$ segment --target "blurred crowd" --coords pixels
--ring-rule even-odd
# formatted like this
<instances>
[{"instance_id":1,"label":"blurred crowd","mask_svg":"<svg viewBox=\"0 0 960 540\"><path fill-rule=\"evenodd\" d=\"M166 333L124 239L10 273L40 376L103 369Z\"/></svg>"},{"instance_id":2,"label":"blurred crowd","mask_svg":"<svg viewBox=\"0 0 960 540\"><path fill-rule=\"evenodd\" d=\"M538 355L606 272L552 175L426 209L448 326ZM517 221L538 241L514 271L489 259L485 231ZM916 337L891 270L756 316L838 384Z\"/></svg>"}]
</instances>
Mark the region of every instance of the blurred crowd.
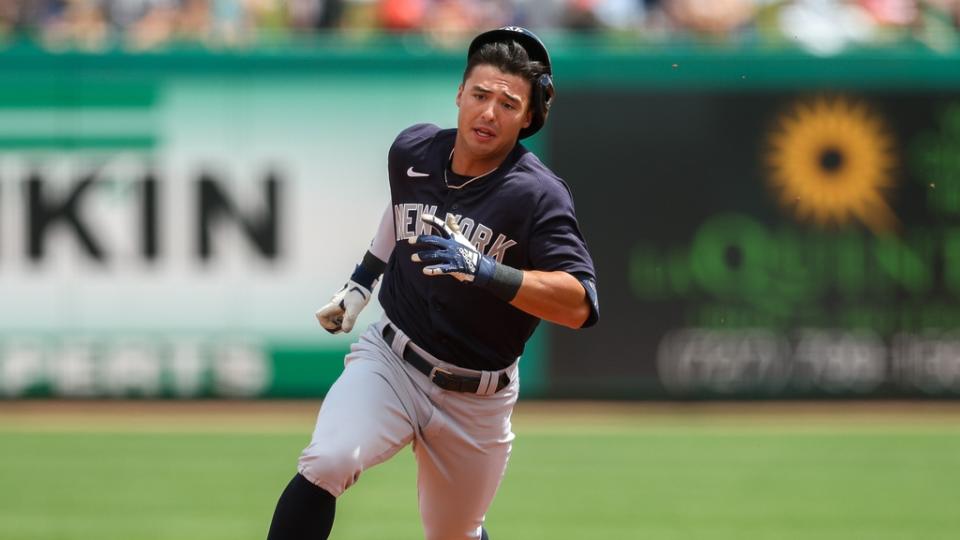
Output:
<instances>
[{"instance_id":1,"label":"blurred crowd","mask_svg":"<svg viewBox=\"0 0 960 540\"><path fill-rule=\"evenodd\" d=\"M335 32L359 34L376 32L421 33L439 45L457 44L477 30L511 24L523 25L538 30L557 30L631 39L641 43L682 40L729 41L768 44L793 42L816 53L831 54L851 45L906 41L921 42L935 49L948 50L957 47L960 0L0 0L0 42L26 38L51 46L95 49L116 46L141 50L162 47L175 43L200 43L215 47L240 46Z\"/></svg>"}]
</instances>

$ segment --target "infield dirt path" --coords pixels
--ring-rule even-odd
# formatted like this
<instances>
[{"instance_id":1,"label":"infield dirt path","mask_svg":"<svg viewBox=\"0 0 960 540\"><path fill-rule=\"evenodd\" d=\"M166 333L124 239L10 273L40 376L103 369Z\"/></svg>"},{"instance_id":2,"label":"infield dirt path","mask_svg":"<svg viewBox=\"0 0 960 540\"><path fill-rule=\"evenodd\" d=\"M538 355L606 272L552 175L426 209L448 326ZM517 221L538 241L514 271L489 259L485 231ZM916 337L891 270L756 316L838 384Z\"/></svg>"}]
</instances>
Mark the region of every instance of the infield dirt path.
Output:
<instances>
[{"instance_id":1,"label":"infield dirt path","mask_svg":"<svg viewBox=\"0 0 960 540\"><path fill-rule=\"evenodd\" d=\"M704 426L857 426L866 427L892 423L928 427L960 427L960 401L720 402L673 403L667 402L523 401L515 408L514 421L519 430L540 427L552 429L615 426L627 427ZM254 432L310 432L321 401L151 401L77 400L25 401L0 401L0 428L32 431L91 430Z\"/></svg>"}]
</instances>

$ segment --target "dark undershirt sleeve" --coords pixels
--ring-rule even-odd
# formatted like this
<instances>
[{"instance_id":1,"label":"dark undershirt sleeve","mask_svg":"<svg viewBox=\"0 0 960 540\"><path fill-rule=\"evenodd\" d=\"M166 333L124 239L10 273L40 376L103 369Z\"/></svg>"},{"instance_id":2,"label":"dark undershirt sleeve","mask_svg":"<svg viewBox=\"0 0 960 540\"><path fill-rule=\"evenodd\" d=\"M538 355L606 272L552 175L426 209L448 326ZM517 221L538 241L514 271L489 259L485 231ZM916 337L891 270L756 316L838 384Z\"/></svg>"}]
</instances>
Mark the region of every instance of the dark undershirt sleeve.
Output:
<instances>
[{"instance_id":1,"label":"dark undershirt sleeve","mask_svg":"<svg viewBox=\"0 0 960 540\"><path fill-rule=\"evenodd\" d=\"M590 308L590 312L586 320L581 326L581 328L587 328L596 324L599 318L599 305L598 294L595 282L593 278L581 276L576 276L583 286L586 293L586 299Z\"/></svg>"}]
</instances>

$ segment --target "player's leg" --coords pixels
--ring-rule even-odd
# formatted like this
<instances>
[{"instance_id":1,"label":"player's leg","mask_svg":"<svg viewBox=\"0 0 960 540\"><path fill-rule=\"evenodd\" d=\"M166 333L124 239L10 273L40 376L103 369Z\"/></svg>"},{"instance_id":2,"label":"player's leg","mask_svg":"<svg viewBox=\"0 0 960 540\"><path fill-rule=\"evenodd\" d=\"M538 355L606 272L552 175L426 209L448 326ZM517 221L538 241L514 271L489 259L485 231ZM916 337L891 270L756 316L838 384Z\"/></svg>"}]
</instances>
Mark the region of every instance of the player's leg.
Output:
<instances>
[{"instance_id":1,"label":"player's leg","mask_svg":"<svg viewBox=\"0 0 960 540\"><path fill-rule=\"evenodd\" d=\"M505 472L510 450L510 442L483 450L462 448L456 451L452 445L429 457L422 447L417 448L419 504L426 540L477 540L481 537L484 518Z\"/></svg>"},{"instance_id":2,"label":"player's leg","mask_svg":"<svg viewBox=\"0 0 960 540\"><path fill-rule=\"evenodd\" d=\"M323 401L311 442L303 451L298 462L298 473L280 496L267 540L326 539L332 527L336 498L357 480L362 471L386 460L411 441L413 434L412 422L407 411L412 407L400 397L409 393L402 387L404 374L396 368L386 356L390 351L380 342L376 342L376 330L368 330L347 356L344 370Z\"/></svg>"},{"instance_id":3,"label":"player's leg","mask_svg":"<svg viewBox=\"0 0 960 540\"><path fill-rule=\"evenodd\" d=\"M268 535L268 540L317 539L323 540L328 538L333 525L336 503L335 497L325 490L311 483L298 473L292 479L281 494L275 509Z\"/></svg>"},{"instance_id":4,"label":"player's leg","mask_svg":"<svg viewBox=\"0 0 960 540\"><path fill-rule=\"evenodd\" d=\"M415 445L418 469L419 506L427 540L475 540L486 537L482 527L485 515L503 478L510 453L513 436L510 424L510 413L516 398L516 385L512 384L499 395L483 397L469 395L463 396L447 394L442 405L443 411L437 410Z\"/></svg>"}]
</instances>

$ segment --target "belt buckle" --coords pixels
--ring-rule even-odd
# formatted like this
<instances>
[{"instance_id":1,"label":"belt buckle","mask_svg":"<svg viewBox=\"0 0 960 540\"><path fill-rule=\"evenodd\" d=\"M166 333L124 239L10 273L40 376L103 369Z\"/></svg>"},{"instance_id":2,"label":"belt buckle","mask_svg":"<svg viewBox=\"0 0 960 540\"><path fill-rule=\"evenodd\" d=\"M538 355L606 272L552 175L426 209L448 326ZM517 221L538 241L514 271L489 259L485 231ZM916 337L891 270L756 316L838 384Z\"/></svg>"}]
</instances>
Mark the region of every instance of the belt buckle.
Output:
<instances>
[{"instance_id":1,"label":"belt buckle","mask_svg":"<svg viewBox=\"0 0 960 540\"><path fill-rule=\"evenodd\" d=\"M452 377L453 373L437 366L433 366L428 377L431 382L443 388L446 388L446 383L451 381L448 377Z\"/></svg>"}]
</instances>

